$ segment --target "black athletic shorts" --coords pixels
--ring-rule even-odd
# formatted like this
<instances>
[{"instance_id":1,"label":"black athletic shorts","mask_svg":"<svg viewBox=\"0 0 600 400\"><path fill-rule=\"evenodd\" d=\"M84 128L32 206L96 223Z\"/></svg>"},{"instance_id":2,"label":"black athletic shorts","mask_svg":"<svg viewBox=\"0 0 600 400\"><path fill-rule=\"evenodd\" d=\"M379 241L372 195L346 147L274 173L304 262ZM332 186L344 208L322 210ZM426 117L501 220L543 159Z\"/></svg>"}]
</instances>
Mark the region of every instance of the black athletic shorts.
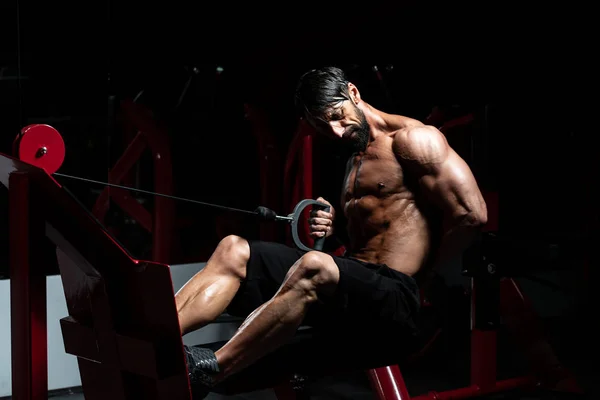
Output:
<instances>
[{"instance_id":1,"label":"black athletic shorts","mask_svg":"<svg viewBox=\"0 0 600 400\"><path fill-rule=\"evenodd\" d=\"M332 256L340 271L340 280L333 298L323 299L313 304L302 324L321 330L328 330L351 326L353 332L367 333L374 331L400 331L405 335L413 335L417 333L415 320L420 304L418 287L414 279L383 264L372 264L348 257ZM226 312L234 316L245 317L274 296L284 280L288 271L305 252L301 250L277 243L258 241L250 241L250 257L247 267L247 276Z\"/></svg>"},{"instance_id":2,"label":"black athletic shorts","mask_svg":"<svg viewBox=\"0 0 600 400\"><path fill-rule=\"evenodd\" d=\"M262 371L268 370L271 380L278 374L285 374L290 371L314 374L327 374L331 371L364 369L402 363L405 358L419 348L418 332L415 320L420 306L419 291L414 279L383 264L370 264L353 258L332 256L340 271L340 279L334 297L320 300L312 305L295 337L282 347L260 360L255 367L247 369L239 376L253 377L249 380L258 382L266 378ZM274 296L284 280L288 271L305 252L282 244L250 240L250 258L247 268L247 275L226 312L232 316L245 317ZM238 378L229 378L234 386L241 384ZM225 342L213 344L216 351Z\"/></svg>"}]
</instances>

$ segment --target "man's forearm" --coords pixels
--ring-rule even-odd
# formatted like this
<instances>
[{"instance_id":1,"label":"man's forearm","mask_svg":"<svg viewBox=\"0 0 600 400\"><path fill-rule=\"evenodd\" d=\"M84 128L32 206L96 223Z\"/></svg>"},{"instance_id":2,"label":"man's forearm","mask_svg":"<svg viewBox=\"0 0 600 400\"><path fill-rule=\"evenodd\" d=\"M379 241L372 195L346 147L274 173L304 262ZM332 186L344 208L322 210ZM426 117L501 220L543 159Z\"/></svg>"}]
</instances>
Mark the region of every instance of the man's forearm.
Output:
<instances>
[{"instance_id":1,"label":"man's forearm","mask_svg":"<svg viewBox=\"0 0 600 400\"><path fill-rule=\"evenodd\" d=\"M435 259L435 265L440 266L455 260L473 243L480 233L482 225L476 221L465 218L459 222L447 227L444 231Z\"/></svg>"}]
</instances>

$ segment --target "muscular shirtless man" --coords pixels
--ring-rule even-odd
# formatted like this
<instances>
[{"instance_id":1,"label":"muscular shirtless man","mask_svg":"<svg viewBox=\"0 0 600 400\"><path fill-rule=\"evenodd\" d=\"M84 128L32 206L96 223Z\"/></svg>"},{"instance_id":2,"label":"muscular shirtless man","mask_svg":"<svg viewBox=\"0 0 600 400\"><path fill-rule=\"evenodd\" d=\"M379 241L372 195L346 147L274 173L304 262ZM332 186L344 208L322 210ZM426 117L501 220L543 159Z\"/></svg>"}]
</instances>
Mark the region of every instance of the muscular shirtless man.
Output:
<instances>
[{"instance_id":1,"label":"muscular shirtless man","mask_svg":"<svg viewBox=\"0 0 600 400\"><path fill-rule=\"evenodd\" d=\"M247 317L233 337L217 351L194 347L185 347L191 383L200 398L213 385L249 366L289 341L301 325L309 325L326 332L337 332L327 337L332 348L339 341L359 332L373 343L386 342L389 349L402 346L402 333L410 335L415 331L415 319L419 306L418 290L414 276L425 267L442 263L461 253L486 221L486 206L475 179L467 164L449 146L444 136L437 129L410 118L386 113L365 102L356 86L348 81L342 69L331 67L307 72L301 77L294 98L303 117L320 133L353 146L356 153L348 161L340 208L346 216L349 241L345 256L339 257L316 251L305 252L279 244L245 240L241 237L229 236L222 240L202 271L196 275L175 295L182 335L211 322L223 312ZM334 207L330 212L319 211L313 214L310 223L312 237L333 237ZM362 348L362 353L371 353L370 348ZM347 353L354 354L356 349L347 348Z\"/></svg>"}]
</instances>

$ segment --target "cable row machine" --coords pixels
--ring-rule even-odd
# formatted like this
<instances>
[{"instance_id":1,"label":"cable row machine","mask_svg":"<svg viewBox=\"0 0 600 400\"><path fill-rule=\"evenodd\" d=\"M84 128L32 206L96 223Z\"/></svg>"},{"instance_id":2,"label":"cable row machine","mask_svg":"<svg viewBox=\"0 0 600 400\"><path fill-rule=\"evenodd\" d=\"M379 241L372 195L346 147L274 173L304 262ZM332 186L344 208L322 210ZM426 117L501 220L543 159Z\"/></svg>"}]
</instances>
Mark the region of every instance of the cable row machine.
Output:
<instances>
[{"instance_id":1,"label":"cable row machine","mask_svg":"<svg viewBox=\"0 0 600 400\"><path fill-rule=\"evenodd\" d=\"M58 144L38 132L38 137L22 133L18 155L0 155L0 181L8 188L10 216L10 254L13 399L18 400L47 399L47 349L44 260L39 249L46 237L56 246L60 272L69 313L60 322L66 352L77 357L85 400L123 399L186 400L191 398L169 267L166 263L135 259L103 225L95 215L84 208L72 194L55 180L45 163L53 161ZM385 365L366 371L377 398L384 400L428 400L465 399L520 388L556 387L559 383L573 393L581 393L573 378L550 353L527 351L544 341L530 304L516 282L502 265L501 249L496 246L495 233L498 229L498 196L487 192L486 197L490 211L490 221L480 251L471 258L464 272L471 280L471 382L469 386L446 391L411 394L398 365ZM531 357L531 374L498 381L496 370L496 329L502 320ZM312 198L312 136L300 128L287 158L303 165L297 176L286 182L293 201ZM223 386L222 391L228 394L273 387L279 399L303 398L302 383L308 379L304 370L279 382L255 380L256 374L244 382L243 371L233 387ZM273 371L263 371L262 376L269 377ZM304 235L303 225L299 224L300 235ZM22 131L31 133L31 126Z\"/></svg>"}]
</instances>

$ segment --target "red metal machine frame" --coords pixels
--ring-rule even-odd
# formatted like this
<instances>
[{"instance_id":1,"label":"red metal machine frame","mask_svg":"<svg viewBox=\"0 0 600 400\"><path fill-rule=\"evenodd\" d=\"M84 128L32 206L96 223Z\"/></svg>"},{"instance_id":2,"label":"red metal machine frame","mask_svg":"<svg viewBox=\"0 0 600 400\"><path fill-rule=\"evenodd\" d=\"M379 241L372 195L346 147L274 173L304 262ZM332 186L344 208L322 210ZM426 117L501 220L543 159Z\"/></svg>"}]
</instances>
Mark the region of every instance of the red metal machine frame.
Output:
<instances>
[{"instance_id":1,"label":"red metal machine frame","mask_svg":"<svg viewBox=\"0 0 600 400\"><path fill-rule=\"evenodd\" d=\"M45 276L41 267L43 251L38 249L45 236L56 245L60 271L69 315L60 321L66 352L77 357L85 398L90 400L111 398L132 399L142 398L191 400L191 397L169 266L163 264L133 259L102 226L95 217L43 170L0 153L0 182L9 189L10 212L11 260L12 399L20 400L45 400L48 395L47 368L47 348Z\"/></svg>"},{"instance_id":2,"label":"red metal machine frame","mask_svg":"<svg viewBox=\"0 0 600 400\"><path fill-rule=\"evenodd\" d=\"M508 331L523 353L529 365L530 374L501 380L497 380L497 331L494 327L486 328L486 321L480 321L478 313L479 297L490 295L489 277L485 278L475 276L471 278L471 370L469 386L440 392L433 391L413 397L410 400L443 400L465 399L517 389L532 389L539 388L554 390L560 381L560 390L576 394L583 394L581 389L569 371L560 364L551 347L545 338L541 323L530 302L516 281L512 278L499 276L496 280L499 299L499 315ZM484 193L488 207L489 222L486 231L497 232L499 224L499 203L497 193ZM488 265L488 273L494 274L493 265Z\"/></svg>"},{"instance_id":3,"label":"red metal machine frame","mask_svg":"<svg viewBox=\"0 0 600 400\"><path fill-rule=\"evenodd\" d=\"M48 390L47 376L46 279L40 254L41 242L44 237L44 227L38 211L34 206L31 195L29 176L22 172L14 172L8 177L9 197L10 267L12 380L12 398L16 400L46 399Z\"/></svg>"},{"instance_id":4,"label":"red metal machine frame","mask_svg":"<svg viewBox=\"0 0 600 400\"><path fill-rule=\"evenodd\" d=\"M127 186L129 177L133 168L147 149L151 151L154 169L154 191L160 193L168 195L173 195L172 166L169 137L154 120L150 112L142 106L130 100L122 100L121 107L125 128L133 129L136 133L124 152L108 173L108 183ZM171 251L173 242L175 209L174 200L165 197L155 196L153 212L151 212L134 198L131 193L123 189L106 186L97 199L92 211L100 221L104 221L105 216L109 208L111 199L117 204L146 230L152 234L152 261L167 263L171 261Z\"/></svg>"}]
</instances>

